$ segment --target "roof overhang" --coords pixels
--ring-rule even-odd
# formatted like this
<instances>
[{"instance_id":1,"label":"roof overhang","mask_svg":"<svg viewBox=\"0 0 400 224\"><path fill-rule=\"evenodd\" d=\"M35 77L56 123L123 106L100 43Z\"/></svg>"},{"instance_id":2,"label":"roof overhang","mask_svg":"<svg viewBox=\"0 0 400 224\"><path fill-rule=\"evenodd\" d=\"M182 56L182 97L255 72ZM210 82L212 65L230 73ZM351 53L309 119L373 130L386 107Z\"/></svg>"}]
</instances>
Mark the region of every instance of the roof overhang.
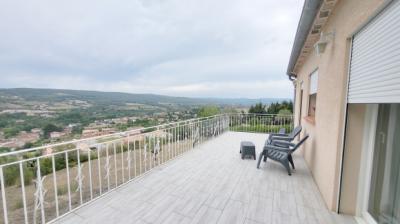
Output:
<instances>
[{"instance_id":1,"label":"roof overhang","mask_svg":"<svg viewBox=\"0 0 400 224\"><path fill-rule=\"evenodd\" d=\"M302 66L306 59L309 54L313 49L314 44L319 40L320 34L330 15L335 5L338 0L305 0L305 1L300 19L297 29L293 46L287 70L287 74L289 77L296 76L298 69Z\"/></svg>"}]
</instances>

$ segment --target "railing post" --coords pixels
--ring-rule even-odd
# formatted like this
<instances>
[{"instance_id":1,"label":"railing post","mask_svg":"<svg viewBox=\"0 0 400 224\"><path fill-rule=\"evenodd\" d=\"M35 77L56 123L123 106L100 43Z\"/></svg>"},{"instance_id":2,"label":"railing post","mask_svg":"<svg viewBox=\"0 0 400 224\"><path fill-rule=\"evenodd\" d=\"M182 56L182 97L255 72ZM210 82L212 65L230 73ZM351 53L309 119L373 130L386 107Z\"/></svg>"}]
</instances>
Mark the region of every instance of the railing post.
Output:
<instances>
[{"instance_id":1,"label":"railing post","mask_svg":"<svg viewBox=\"0 0 400 224\"><path fill-rule=\"evenodd\" d=\"M117 169L117 165L116 150L116 145L114 141L113 145L114 159L114 166L115 182L115 187L117 187L118 179Z\"/></svg>"},{"instance_id":2,"label":"railing post","mask_svg":"<svg viewBox=\"0 0 400 224\"><path fill-rule=\"evenodd\" d=\"M141 139L139 138L138 143L139 151L138 156L139 154L139 175L142 174L142 156L141 143ZM142 135L140 136L139 137L140 137L144 136Z\"/></svg>"},{"instance_id":3,"label":"railing post","mask_svg":"<svg viewBox=\"0 0 400 224\"><path fill-rule=\"evenodd\" d=\"M69 169L68 152L65 152L66 167L67 179L67 183L68 197L69 201L68 199L68 205L69 211L72 210L71 195L70 177L69 170Z\"/></svg>"},{"instance_id":4,"label":"railing post","mask_svg":"<svg viewBox=\"0 0 400 224\"><path fill-rule=\"evenodd\" d=\"M134 136L133 141L133 159L134 173L134 177L138 176L137 175L136 159L136 139Z\"/></svg>"},{"instance_id":5,"label":"railing post","mask_svg":"<svg viewBox=\"0 0 400 224\"><path fill-rule=\"evenodd\" d=\"M108 192L110 189L110 165L109 150L109 144L107 144L106 147L106 164L105 169L106 173L107 185Z\"/></svg>"},{"instance_id":6,"label":"railing post","mask_svg":"<svg viewBox=\"0 0 400 224\"><path fill-rule=\"evenodd\" d=\"M90 196L91 201L93 198L93 189L92 176L92 172L91 157L91 148L89 148L88 151L88 163L89 169L88 167L89 171L88 170L89 174L89 180Z\"/></svg>"},{"instance_id":7,"label":"railing post","mask_svg":"<svg viewBox=\"0 0 400 224\"><path fill-rule=\"evenodd\" d=\"M41 213L41 219L42 223L46 223L45 219L44 200L44 195L43 190L44 192L43 186L44 178L41 177L40 163L40 159L38 157L37 160L37 176L36 185L37 189L35 197L35 199L39 200L37 205L41 206L40 207ZM36 221L36 220L37 219L33 220ZM35 210L36 212L36 207Z\"/></svg>"},{"instance_id":8,"label":"railing post","mask_svg":"<svg viewBox=\"0 0 400 224\"><path fill-rule=\"evenodd\" d=\"M4 222L6 224L8 224L8 218L7 201L5 191L5 183L4 185L5 179L4 181L3 167L0 167L0 174L1 190L3 206L3 210Z\"/></svg>"},{"instance_id":9,"label":"railing post","mask_svg":"<svg viewBox=\"0 0 400 224\"><path fill-rule=\"evenodd\" d=\"M127 144L127 154L128 170L128 180L131 180L131 159L130 144L130 136L128 133Z\"/></svg>"},{"instance_id":10,"label":"railing post","mask_svg":"<svg viewBox=\"0 0 400 224\"><path fill-rule=\"evenodd\" d=\"M168 145L167 143L168 147L168 160L172 159L171 158L171 134L172 132L171 127L167 133L169 133L167 137L168 137Z\"/></svg>"},{"instance_id":11,"label":"railing post","mask_svg":"<svg viewBox=\"0 0 400 224\"><path fill-rule=\"evenodd\" d=\"M144 153L144 172L147 172L147 149L148 151L147 146L147 141L146 143L147 136L144 136L144 147L143 145Z\"/></svg>"},{"instance_id":12,"label":"railing post","mask_svg":"<svg viewBox=\"0 0 400 224\"><path fill-rule=\"evenodd\" d=\"M102 181L101 168L102 170L101 163L101 156L100 151L102 147L100 145L99 148L97 150L97 155L98 159L97 157L98 169L98 173L99 189L99 194L102 195Z\"/></svg>"},{"instance_id":13,"label":"railing post","mask_svg":"<svg viewBox=\"0 0 400 224\"><path fill-rule=\"evenodd\" d=\"M78 183L78 188L79 192L80 204L83 204L83 200L82 187L83 183L82 170L81 171L82 167L80 161L80 150L79 148L75 149L77 150L77 158L78 168L77 166L78 172L78 177L77 175L76 179Z\"/></svg>"},{"instance_id":14,"label":"railing post","mask_svg":"<svg viewBox=\"0 0 400 224\"><path fill-rule=\"evenodd\" d=\"M27 206L26 199L25 184L23 168L22 162L19 162L20 176L21 184L22 196L23 204L24 216L24 220L26 224L28 223L28 219ZM56 201L57 217L58 215L58 210L57 195L56 197Z\"/></svg>"},{"instance_id":15,"label":"railing post","mask_svg":"<svg viewBox=\"0 0 400 224\"><path fill-rule=\"evenodd\" d=\"M125 174L124 169L125 171L124 162L124 145L123 138L120 143L121 155L121 171L122 179L122 183L125 183Z\"/></svg>"}]
</instances>

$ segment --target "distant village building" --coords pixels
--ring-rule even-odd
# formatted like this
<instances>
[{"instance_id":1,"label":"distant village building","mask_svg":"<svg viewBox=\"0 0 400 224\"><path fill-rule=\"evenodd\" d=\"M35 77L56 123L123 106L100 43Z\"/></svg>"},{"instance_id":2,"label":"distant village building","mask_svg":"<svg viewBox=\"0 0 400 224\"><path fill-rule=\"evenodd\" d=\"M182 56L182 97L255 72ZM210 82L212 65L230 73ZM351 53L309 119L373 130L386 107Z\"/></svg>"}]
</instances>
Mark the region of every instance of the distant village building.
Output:
<instances>
[{"instance_id":1,"label":"distant village building","mask_svg":"<svg viewBox=\"0 0 400 224\"><path fill-rule=\"evenodd\" d=\"M144 128L140 126L138 127L131 127L127 129L127 132L130 134L128 135L133 135L140 134L142 129Z\"/></svg>"},{"instance_id":2,"label":"distant village building","mask_svg":"<svg viewBox=\"0 0 400 224\"><path fill-rule=\"evenodd\" d=\"M78 123L72 123L67 126L67 127L72 129L73 128L81 125Z\"/></svg>"},{"instance_id":3,"label":"distant village building","mask_svg":"<svg viewBox=\"0 0 400 224\"><path fill-rule=\"evenodd\" d=\"M38 128L33 128L35 129L31 129L31 133L35 133L42 134L42 129Z\"/></svg>"},{"instance_id":4,"label":"distant village building","mask_svg":"<svg viewBox=\"0 0 400 224\"><path fill-rule=\"evenodd\" d=\"M15 137L11 139L4 139L0 141L0 147L14 148L22 148L27 143L32 143L38 141L40 138L40 133L35 133L22 131Z\"/></svg>"},{"instance_id":5,"label":"distant village building","mask_svg":"<svg viewBox=\"0 0 400 224\"><path fill-rule=\"evenodd\" d=\"M117 131L117 129L115 128L103 128L101 131L100 135L104 135L116 133Z\"/></svg>"},{"instance_id":6,"label":"distant village building","mask_svg":"<svg viewBox=\"0 0 400 224\"><path fill-rule=\"evenodd\" d=\"M19 148L23 147L25 143L15 138L12 139L1 143L0 142L0 147L4 147L13 149L18 148Z\"/></svg>"},{"instance_id":7,"label":"distant village building","mask_svg":"<svg viewBox=\"0 0 400 224\"><path fill-rule=\"evenodd\" d=\"M68 133L62 132L52 132L51 131L50 136L51 139L55 139L60 138L66 135Z\"/></svg>"},{"instance_id":8,"label":"distant village building","mask_svg":"<svg viewBox=\"0 0 400 224\"><path fill-rule=\"evenodd\" d=\"M82 137L85 138L93 137L98 136L100 132L99 131L98 129L84 129L82 132Z\"/></svg>"}]
</instances>

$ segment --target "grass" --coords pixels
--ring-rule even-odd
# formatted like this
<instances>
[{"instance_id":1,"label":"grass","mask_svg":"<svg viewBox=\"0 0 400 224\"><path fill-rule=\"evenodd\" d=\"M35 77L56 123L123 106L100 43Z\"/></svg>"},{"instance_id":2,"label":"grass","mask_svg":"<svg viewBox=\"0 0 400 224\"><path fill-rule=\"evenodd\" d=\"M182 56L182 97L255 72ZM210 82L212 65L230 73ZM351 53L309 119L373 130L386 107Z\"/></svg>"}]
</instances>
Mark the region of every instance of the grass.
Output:
<instances>
[{"instance_id":1,"label":"grass","mask_svg":"<svg viewBox=\"0 0 400 224\"><path fill-rule=\"evenodd\" d=\"M21 209L23 206L23 201L21 200L17 200L15 203L13 208L16 210L17 209Z\"/></svg>"},{"instance_id":2,"label":"grass","mask_svg":"<svg viewBox=\"0 0 400 224\"><path fill-rule=\"evenodd\" d=\"M260 124L262 125L239 125L230 127L231 132L232 131L245 132L250 132L269 133L278 133L281 128L285 128L285 132L287 133L291 131L292 130L292 126L291 124L281 125L266 125Z\"/></svg>"}]
</instances>

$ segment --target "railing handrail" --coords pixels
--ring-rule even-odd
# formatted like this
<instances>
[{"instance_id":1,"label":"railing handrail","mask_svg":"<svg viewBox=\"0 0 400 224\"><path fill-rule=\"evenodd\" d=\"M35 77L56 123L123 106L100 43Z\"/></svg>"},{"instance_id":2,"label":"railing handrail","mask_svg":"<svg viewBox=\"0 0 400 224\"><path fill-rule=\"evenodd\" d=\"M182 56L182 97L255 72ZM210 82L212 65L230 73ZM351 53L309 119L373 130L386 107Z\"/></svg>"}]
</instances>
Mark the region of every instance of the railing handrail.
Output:
<instances>
[{"instance_id":1,"label":"railing handrail","mask_svg":"<svg viewBox=\"0 0 400 224\"><path fill-rule=\"evenodd\" d=\"M122 135L126 135L129 137L130 134L140 132L134 135L140 135L145 131L151 129L155 129L159 130L161 128L173 125L195 121L208 120L216 117L236 115L246 115L269 116L292 117L293 115L266 114L260 113L237 113L223 113L211 116L205 117L200 117L162 124L153 126L140 128L131 130L97 136L70 140L52 144L47 144L40 146L13 151L10 152L0 153L0 158L8 156L12 156L36 151L41 150L48 148L54 147L71 144L77 144L77 143L90 141L107 138L112 137L121 137ZM95 145L97 144L92 144Z\"/></svg>"},{"instance_id":2,"label":"railing handrail","mask_svg":"<svg viewBox=\"0 0 400 224\"><path fill-rule=\"evenodd\" d=\"M226 115L254 115L269 116L286 116L291 117L294 115L292 114L288 115L290 114L285 115L287 114L277 114L261 113L242 113L238 112L236 113L223 113Z\"/></svg>"},{"instance_id":3,"label":"railing handrail","mask_svg":"<svg viewBox=\"0 0 400 224\"><path fill-rule=\"evenodd\" d=\"M54 147L71 144L75 144L81 142L96 140L115 136L120 137L122 136L120 135L128 135L134 132L134 133L138 132L141 133L146 130L151 129L158 129L161 127L165 127L170 125L174 125L188 122L193 121L197 121L206 120L225 115L226 114L219 114L215 115L206 117L195 118L179 121L163 124L147 127L140 128L127 131L125 131L109 134L91 137L71 140L52 144L45 145L29 148L13 151L10 152L0 153L0 157L11 156L18 154L27 153L39 150L45 149L50 147Z\"/></svg>"}]
</instances>

